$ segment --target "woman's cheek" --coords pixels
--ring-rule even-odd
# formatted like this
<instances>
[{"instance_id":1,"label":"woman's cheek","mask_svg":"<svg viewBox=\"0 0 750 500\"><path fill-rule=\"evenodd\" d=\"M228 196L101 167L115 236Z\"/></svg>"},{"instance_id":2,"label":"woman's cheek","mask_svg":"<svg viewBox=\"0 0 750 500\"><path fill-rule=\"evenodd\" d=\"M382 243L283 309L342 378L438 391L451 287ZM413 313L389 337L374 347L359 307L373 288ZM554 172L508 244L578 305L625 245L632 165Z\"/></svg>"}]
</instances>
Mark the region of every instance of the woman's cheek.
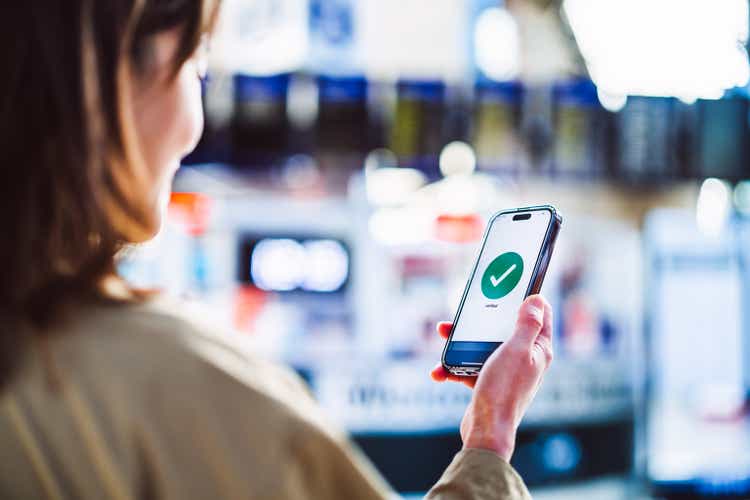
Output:
<instances>
[{"instance_id":1,"label":"woman's cheek","mask_svg":"<svg viewBox=\"0 0 750 500\"><path fill-rule=\"evenodd\" d=\"M200 81L197 77L195 71L190 71L189 64L185 64L175 82L176 88L174 89L170 116L164 117L172 120L171 132L161 137L163 146L169 149L159 162L162 171L156 184L156 205L161 225L165 217L169 202L173 178L180 164L180 160L194 149L200 139L203 128L203 116Z\"/></svg>"},{"instance_id":2,"label":"woman's cheek","mask_svg":"<svg viewBox=\"0 0 750 500\"><path fill-rule=\"evenodd\" d=\"M183 67L179 76L181 91L181 114L183 114L184 130L182 145L180 153L180 158L184 157L195 148L202 134L204 123L201 94L201 83L197 76L196 70L192 62L188 61Z\"/></svg>"},{"instance_id":3,"label":"woman's cheek","mask_svg":"<svg viewBox=\"0 0 750 500\"><path fill-rule=\"evenodd\" d=\"M167 88L155 105L160 107L158 128L154 130L149 139L154 143L153 149L156 153L149 162L154 168L157 194L161 194L166 186L170 186L173 177L180 164L181 159L194 149L201 136L203 127L203 118L200 82L195 74L185 71L186 64L172 83Z\"/></svg>"}]
</instances>

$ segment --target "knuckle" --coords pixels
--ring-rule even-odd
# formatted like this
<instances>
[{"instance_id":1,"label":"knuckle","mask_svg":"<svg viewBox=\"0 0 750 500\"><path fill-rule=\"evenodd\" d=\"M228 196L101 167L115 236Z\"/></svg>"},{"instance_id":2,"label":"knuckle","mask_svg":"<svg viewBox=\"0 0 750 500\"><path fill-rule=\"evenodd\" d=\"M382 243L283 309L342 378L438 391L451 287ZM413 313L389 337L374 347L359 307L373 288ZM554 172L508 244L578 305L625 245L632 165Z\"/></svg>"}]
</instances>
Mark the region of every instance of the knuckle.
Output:
<instances>
[{"instance_id":1,"label":"knuckle","mask_svg":"<svg viewBox=\"0 0 750 500\"><path fill-rule=\"evenodd\" d=\"M543 356L544 356L545 366L549 366L552 362L554 358L554 352L553 348L551 344L547 339L543 338L539 338L536 342L542 352Z\"/></svg>"},{"instance_id":2,"label":"knuckle","mask_svg":"<svg viewBox=\"0 0 750 500\"><path fill-rule=\"evenodd\" d=\"M545 357L547 368L551 365L553 361L555 356L553 351L551 348L547 348L543 351L545 352Z\"/></svg>"},{"instance_id":3,"label":"knuckle","mask_svg":"<svg viewBox=\"0 0 750 500\"><path fill-rule=\"evenodd\" d=\"M537 339L537 342L542 349L544 356L545 361L547 361L547 364L550 364L555 356L554 349L552 349L552 345L548 340L544 338L539 338L541 339Z\"/></svg>"},{"instance_id":4,"label":"knuckle","mask_svg":"<svg viewBox=\"0 0 750 500\"><path fill-rule=\"evenodd\" d=\"M525 308L520 314L518 322L521 327L528 329L536 330L540 330L543 325L542 318L537 314Z\"/></svg>"}]
</instances>

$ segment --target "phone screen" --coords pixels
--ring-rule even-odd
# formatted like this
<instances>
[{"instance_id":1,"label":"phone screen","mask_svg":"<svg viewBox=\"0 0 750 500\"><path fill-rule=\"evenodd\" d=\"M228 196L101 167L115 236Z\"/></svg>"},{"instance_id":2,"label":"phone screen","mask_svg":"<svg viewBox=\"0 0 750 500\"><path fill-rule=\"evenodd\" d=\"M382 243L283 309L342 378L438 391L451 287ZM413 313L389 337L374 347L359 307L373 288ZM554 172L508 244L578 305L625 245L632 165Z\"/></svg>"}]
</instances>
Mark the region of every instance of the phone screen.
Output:
<instances>
[{"instance_id":1,"label":"phone screen","mask_svg":"<svg viewBox=\"0 0 750 500\"><path fill-rule=\"evenodd\" d=\"M548 210L535 210L527 212L517 212L502 214L492 219L465 296L455 321L452 336L446 352L446 363L453 365L482 363L491 352L511 336L520 306L527 294L553 214Z\"/></svg>"}]
</instances>

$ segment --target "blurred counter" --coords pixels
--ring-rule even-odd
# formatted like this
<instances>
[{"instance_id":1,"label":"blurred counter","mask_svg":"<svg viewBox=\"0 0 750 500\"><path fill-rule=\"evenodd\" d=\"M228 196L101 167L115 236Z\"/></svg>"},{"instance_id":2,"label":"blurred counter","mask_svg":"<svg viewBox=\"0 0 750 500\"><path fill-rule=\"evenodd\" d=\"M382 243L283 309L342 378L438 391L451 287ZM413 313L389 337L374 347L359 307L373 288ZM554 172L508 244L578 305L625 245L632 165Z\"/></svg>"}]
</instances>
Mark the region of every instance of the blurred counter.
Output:
<instances>
[{"instance_id":1,"label":"blurred counter","mask_svg":"<svg viewBox=\"0 0 750 500\"><path fill-rule=\"evenodd\" d=\"M184 169L177 178L167 226L157 241L131 253L121 266L125 274L145 286L160 286L176 294L195 297L213 305L217 324L227 324L259 353L292 366L304 377L330 418L345 427L397 491L425 491L435 482L461 445L457 428L471 393L456 384L433 384L428 371L439 359L443 341L435 334L435 323L452 318L472 264L485 221L496 209L553 202L566 219L543 290L555 307L555 363L522 424L513 463L539 498L639 498L633 482L619 477L636 470L641 486L653 481L642 461L669 451L647 429L671 428L668 419L649 419L647 410L660 403L642 391L644 380L659 381L665 375L691 374L690 367L674 359L691 359L673 352L685 335L701 336L724 302L710 301L712 310L696 303L686 312L669 288L654 287L654 277L667 277L680 293L701 288L705 275L717 280L712 297L720 297L726 284L731 284L732 310L722 337L737 344L741 271L733 259L715 260L714 253L728 246L696 246L702 239L674 239L676 246L660 245L671 233L681 237L697 231L693 206L706 190L691 182L636 190L603 182L501 177L463 170L432 183L415 169L390 167L387 153L378 153L369 167L345 181L339 176L329 177L301 159L276 172L249 174L221 164ZM668 312L644 327L644 308L650 312L659 299ZM642 226L655 207L670 207L657 225ZM709 336L702 336L701 351L720 357ZM710 266L707 274L689 274L684 262ZM711 446L711 438L687 446L700 459L702 447ZM692 260L670 258L672 250L689 250ZM645 331L653 331L668 344L646 342ZM735 377L742 362L738 361L722 370ZM711 494L735 483L711 484ZM460 159L468 151L459 146L451 153ZM654 344L668 349L648 355ZM651 260L654 249L668 257ZM647 364L663 356L671 363ZM639 440L647 439L649 446L637 449ZM712 183L708 187L721 191L723 184ZM706 257L693 259L699 247ZM711 407L718 400L701 399ZM711 217L714 226L724 219Z\"/></svg>"}]
</instances>

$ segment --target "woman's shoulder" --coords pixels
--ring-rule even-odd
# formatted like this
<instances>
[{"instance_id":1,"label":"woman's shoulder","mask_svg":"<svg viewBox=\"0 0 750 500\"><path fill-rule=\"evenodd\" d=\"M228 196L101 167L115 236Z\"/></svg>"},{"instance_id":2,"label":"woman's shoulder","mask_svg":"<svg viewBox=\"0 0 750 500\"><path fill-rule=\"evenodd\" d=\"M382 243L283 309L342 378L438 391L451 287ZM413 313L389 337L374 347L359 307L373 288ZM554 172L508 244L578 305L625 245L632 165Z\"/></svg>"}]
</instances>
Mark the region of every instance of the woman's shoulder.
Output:
<instances>
[{"instance_id":1,"label":"woman's shoulder","mask_svg":"<svg viewBox=\"0 0 750 500\"><path fill-rule=\"evenodd\" d=\"M90 419L109 436L119 436L108 443L123 448L116 456L136 456L147 464L168 463L173 471L221 470L221 478L232 477L235 484L252 491L276 491L285 487L285 477L301 459L319 452L319 445L344 442L344 437L329 430L325 418L299 377L289 369L256 356L241 342L238 334L225 333L186 303L161 298L145 304L122 306L98 306L81 310L49 338L50 358L62 380L62 393L75 394L90 410ZM40 409L61 407L58 395L43 388L41 372L34 370L17 387L17 395L32 394ZM38 415L49 428L62 426L52 412L42 410ZM172 484L182 484L186 478L164 476L164 480ZM204 485L205 475L197 472L193 479ZM336 456L335 451L329 451L326 456Z\"/></svg>"},{"instance_id":2,"label":"woman's shoulder","mask_svg":"<svg viewBox=\"0 0 750 500\"><path fill-rule=\"evenodd\" d=\"M69 369L85 372L84 377L99 377L103 380L127 380L127 392L137 392L134 397L144 396L169 398L191 392L202 398L244 398L263 404L269 411L297 413L298 402L312 399L304 383L293 371L254 353L251 344L240 335L221 325L205 306L163 296L136 305L98 306L83 311L57 335L60 357L71 365Z\"/></svg>"},{"instance_id":3,"label":"woman's shoulder","mask_svg":"<svg viewBox=\"0 0 750 500\"><path fill-rule=\"evenodd\" d=\"M73 349L80 349L90 344L104 355L116 356L120 354L134 355L140 353L142 363L153 357L169 355L175 358L183 356L189 359L197 358L202 359L207 348L212 347L250 363L260 362L260 358L253 353L251 346L220 321L210 309L197 303L159 295L135 304L106 304L83 306L69 312L66 321L62 322L58 331L51 336L63 344L71 344Z\"/></svg>"}]
</instances>

